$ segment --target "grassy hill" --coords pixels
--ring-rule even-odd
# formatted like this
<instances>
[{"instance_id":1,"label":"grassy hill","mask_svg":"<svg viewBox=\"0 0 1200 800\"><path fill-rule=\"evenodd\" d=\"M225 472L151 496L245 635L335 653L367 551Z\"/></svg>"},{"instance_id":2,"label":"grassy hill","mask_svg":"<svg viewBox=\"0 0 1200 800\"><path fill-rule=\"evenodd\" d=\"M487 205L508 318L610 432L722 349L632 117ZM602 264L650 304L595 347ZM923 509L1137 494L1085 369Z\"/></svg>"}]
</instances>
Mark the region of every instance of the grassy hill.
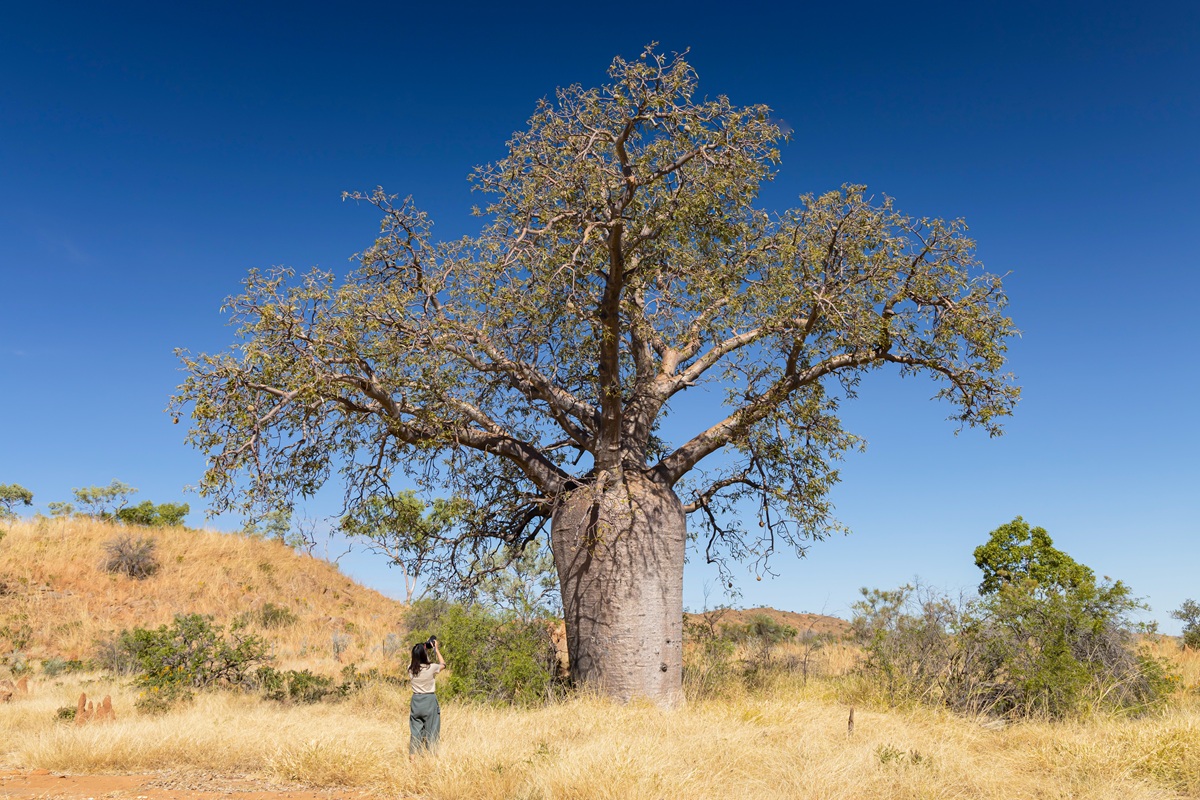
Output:
<instances>
[{"instance_id":1,"label":"grassy hill","mask_svg":"<svg viewBox=\"0 0 1200 800\"><path fill-rule=\"evenodd\" d=\"M33 659L89 657L97 642L132 626L156 627L183 613L208 614L225 626L239 617L275 645L278 662L287 666L336 668L338 662L373 664L399 642L388 634L401 635L404 605L345 577L333 564L296 552L279 542L199 530L125 528L84 518L16 523L0 542L0 649L7 653L17 649ZM159 569L142 581L104 570L106 542L127 534L152 537Z\"/></svg>"},{"instance_id":2,"label":"grassy hill","mask_svg":"<svg viewBox=\"0 0 1200 800\"><path fill-rule=\"evenodd\" d=\"M737 627L745 625L757 617L765 617L776 623L792 628L801 637L814 635L840 637L850 633L850 624L842 619L826 615L785 611L766 607L758 607L747 609L721 608L706 612L685 614L685 619L692 623L713 625L718 632L723 626Z\"/></svg>"}]
</instances>

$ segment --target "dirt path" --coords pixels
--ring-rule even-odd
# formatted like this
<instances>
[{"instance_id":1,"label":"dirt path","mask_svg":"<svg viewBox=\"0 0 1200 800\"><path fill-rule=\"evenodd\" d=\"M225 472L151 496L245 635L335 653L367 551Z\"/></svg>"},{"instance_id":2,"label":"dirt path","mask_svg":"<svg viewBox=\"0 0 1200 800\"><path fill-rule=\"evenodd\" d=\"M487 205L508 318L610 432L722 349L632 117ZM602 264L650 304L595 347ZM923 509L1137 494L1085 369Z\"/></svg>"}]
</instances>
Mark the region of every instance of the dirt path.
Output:
<instances>
[{"instance_id":1,"label":"dirt path","mask_svg":"<svg viewBox=\"0 0 1200 800\"><path fill-rule=\"evenodd\" d=\"M67 800L227 800L335 800L339 798L356 798L367 796L355 790L314 791L243 779L189 775L185 776L168 773L123 775L76 775L51 772L47 770L18 770L0 769L0 800L41 800L61 797Z\"/></svg>"}]
</instances>

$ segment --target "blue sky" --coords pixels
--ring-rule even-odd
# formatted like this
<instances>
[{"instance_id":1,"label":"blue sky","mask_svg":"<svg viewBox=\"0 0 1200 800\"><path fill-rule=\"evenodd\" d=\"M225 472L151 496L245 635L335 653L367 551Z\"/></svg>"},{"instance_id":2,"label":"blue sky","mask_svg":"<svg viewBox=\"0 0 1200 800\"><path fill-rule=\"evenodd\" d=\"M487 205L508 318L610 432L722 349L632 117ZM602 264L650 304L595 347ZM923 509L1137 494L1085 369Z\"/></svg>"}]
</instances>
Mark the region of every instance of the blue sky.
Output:
<instances>
[{"instance_id":1,"label":"blue sky","mask_svg":"<svg viewBox=\"0 0 1200 800\"><path fill-rule=\"evenodd\" d=\"M966 218L987 268L1006 275L1012 315L1024 333L1010 353L1025 396L1001 440L955 430L926 382L874 375L846 414L847 426L870 442L866 454L849 457L834 500L854 535L816 544L805 560L777 559L778 579L743 582L742 604L847 614L860 586L893 587L915 577L954 590L978 583L970 552L994 527L1019 515L1046 528L1066 552L1146 597L1165 630L1179 630L1166 614L1186 597L1200 598L1200 508L1197 407L1200 359L1191 339L1200 284L1195 193L1200 171L1200 7L1192 3L820 4L703 4L570 8L565 4L346 4L47 4L6 4L0 38L0 299L0 483L19 482L34 491L36 504L69 499L71 488L121 479L142 489L138 499L202 502L182 489L198 479L204 463L162 411L180 377L172 350L215 351L231 342L218 307L251 267L339 267L374 238L373 209L340 202L341 191L376 187L414 197L446 238L471 232L469 169L501 155L506 138L557 85L600 83L613 55L635 56L649 40L690 54L705 93L769 105L795 132L764 205L783 209L801 195L856 182L892 196L908 214ZM371 559L354 555L342 563L355 576L394 593L395 576ZM693 561L688 568L684 602L698 608L716 573Z\"/></svg>"}]
</instances>

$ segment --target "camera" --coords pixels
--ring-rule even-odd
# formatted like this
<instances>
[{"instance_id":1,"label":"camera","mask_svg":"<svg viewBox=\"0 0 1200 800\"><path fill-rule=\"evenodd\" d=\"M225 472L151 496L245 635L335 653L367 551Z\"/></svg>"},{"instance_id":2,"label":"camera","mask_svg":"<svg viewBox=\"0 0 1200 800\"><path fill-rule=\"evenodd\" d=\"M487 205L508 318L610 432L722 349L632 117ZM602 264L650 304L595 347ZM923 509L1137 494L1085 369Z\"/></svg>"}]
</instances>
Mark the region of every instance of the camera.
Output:
<instances>
[{"instance_id":1,"label":"camera","mask_svg":"<svg viewBox=\"0 0 1200 800\"><path fill-rule=\"evenodd\" d=\"M427 641L426 646L431 650L435 648L437 644L437 638L435 635L431 635Z\"/></svg>"}]
</instances>

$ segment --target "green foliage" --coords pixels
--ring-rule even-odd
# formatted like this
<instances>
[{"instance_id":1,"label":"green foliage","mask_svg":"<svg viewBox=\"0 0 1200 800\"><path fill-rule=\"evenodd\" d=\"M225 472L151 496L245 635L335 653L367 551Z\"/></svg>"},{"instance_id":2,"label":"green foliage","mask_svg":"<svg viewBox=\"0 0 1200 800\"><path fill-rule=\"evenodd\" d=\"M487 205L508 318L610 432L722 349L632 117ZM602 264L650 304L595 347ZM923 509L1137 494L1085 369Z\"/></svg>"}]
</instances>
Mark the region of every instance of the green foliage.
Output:
<instances>
[{"instance_id":1,"label":"green foliage","mask_svg":"<svg viewBox=\"0 0 1200 800\"><path fill-rule=\"evenodd\" d=\"M561 608L558 577L552 554L547 550L532 546L527 546L516 553L507 553L490 558L482 570L483 576L478 586L479 597L486 603L504 613L511 614L525 623L557 617Z\"/></svg>"},{"instance_id":2,"label":"green foliage","mask_svg":"<svg viewBox=\"0 0 1200 800\"><path fill-rule=\"evenodd\" d=\"M78 488L72 490L76 503L52 502L47 505L52 518L70 517L76 513L77 503L83 510L79 513L93 518L119 522L123 524L154 528L181 526L190 509L188 503L168 503L156 504L148 500L130 507L129 500L139 490L114 479L109 485Z\"/></svg>"},{"instance_id":3,"label":"green foliage","mask_svg":"<svg viewBox=\"0 0 1200 800\"><path fill-rule=\"evenodd\" d=\"M297 703L310 704L319 702L340 700L372 683L387 683L400 686L405 680L397 676L384 674L373 668L366 672L359 672L356 665L350 664L342 669L340 681L335 682L334 678L313 673L307 669L302 671L290 670L280 671L268 666L259 667L256 671L254 677L265 699L283 703Z\"/></svg>"},{"instance_id":4,"label":"green foliage","mask_svg":"<svg viewBox=\"0 0 1200 800\"><path fill-rule=\"evenodd\" d=\"M152 630L138 628L123 632L118 636L115 647L117 657L107 656L107 660L120 662L131 661L136 664L137 682L148 689L164 692L215 687L246 687L251 685L252 670L268 660L268 644L258 636L238 634L236 627L227 634L222 627L214 624L211 617L191 614L176 616L172 624Z\"/></svg>"},{"instance_id":5,"label":"green foliage","mask_svg":"<svg viewBox=\"0 0 1200 800\"><path fill-rule=\"evenodd\" d=\"M1131 614L1142 607L1121 582L1096 583L1093 572L1054 547L1044 529L1030 530L1020 518L994 532L988 543L974 552L985 577L979 600L955 601L934 591L906 586L894 591L863 590L864 599L854 606L853 630L868 655L860 668L891 702L915 701L942 704L957 710L1023 716L1069 717L1090 710L1136 711L1160 704L1171 688L1171 676L1163 663L1137 651Z\"/></svg>"},{"instance_id":6,"label":"green foliage","mask_svg":"<svg viewBox=\"0 0 1200 800\"><path fill-rule=\"evenodd\" d=\"M278 508L266 512L260 518L247 520L242 532L246 536L274 539L282 542L286 541L291 527L292 512L288 509Z\"/></svg>"},{"instance_id":7,"label":"green foliage","mask_svg":"<svg viewBox=\"0 0 1200 800\"><path fill-rule=\"evenodd\" d=\"M798 634L796 629L774 620L768 615L759 613L753 616L746 623L739 625L728 625L722 626L722 636L740 644L753 643L776 645L795 639Z\"/></svg>"},{"instance_id":8,"label":"green foliage","mask_svg":"<svg viewBox=\"0 0 1200 800\"><path fill-rule=\"evenodd\" d=\"M293 626L299 620L299 616L291 611L289 607L282 605L277 605L271 602L267 602L261 607L253 612L250 617L261 627L269 629L276 629Z\"/></svg>"},{"instance_id":9,"label":"green foliage","mask_svg":"<svg viewBox=\"0 0 1200 800\"><path fill-rule=\"evenodd\" d=\"M971 655L959 636L970 623L972 608L922 586L906 585L894 590L861 589L863 599L853 605L852 631L857 641L863 646L866 656L860 668L891 704L915 702L943 703L957 710L979 712L982 702L973 691L977 682L966 668Z\"/></svg>"},{"instance_id":10,"label":"green foliage","mask_svg":"<svg viewBox=\"0 0 1200 800\"><path fill-rule=\"evenodd\" d=\"M139 696L135 703L135 707L140 713L153 715L166 713L183 704L190 703L194 697L193 691L184 684L174 683L169 683L158 685L148 686Z\"/></svg>"},{"instance_id":11,"label":"green foliage","mask_svg":"<svg viewBox=\"0 0 1200 800\"><path fill-rule=\"evenodd\" d=\"M43 674L50 678L56 677L60 675L72 672L76 672L84 670L86 666L84 662L76 659L69 660L56 656L43 661L41 667Z\"/></svg>"},{"instance_id":12,"label":"green foliage","mask_svg":"<svg viewBox=\"0 0 1200 800\"><path fill-rule=\"evenodd\" d=\"M107 486L95 486L72 489L73 494L77 503L84 508L83 514L99 519L107 519L114 518L127 504L131 496L139 490L115 479Z\"/></svg>"},{"instance_id":13,"label":"green foliage","mask_svg":"<svg viewBox=\"0 0 1200 800\"><path fill-rule=\"evenodd\" d=\"M73 504L64 502L50 502L47 506L52 518L67 518L75 514L75 508Z\"/></svg>"},{"instance_id":14,"label":"green foliage","mask_svg":"<svg viewBox=\"0 0 1200 800\"><path fill-rule=\"evenodd\" d=\"M410 646L436 634L450 673L438 679L438 692L443 696L499 703L535 704L548 701L561 687L556 676L557 654L551 636L550 624L540 620L524 621L512 613L502 613L477 604L464 605L433 599L416 601L406 617Z\"/></svg>"},{"instance_id":15,"label":"green foliage","mask_svg":"<svg viewBox=\"0 0 1200 800\"><path fill-rule=\"evenodd\" d=\"M126 524L150 527L173 527L182 525L184 519L190 511L189 504L164 503L156 505L150 501L145 501L137 505L118 510L114 515L117 520Z\"/></svg>"},{"instance_id":16,"label":"green foliage","mask_svg":"<svg viewBox=\"0 0 1200 800\"><path fill-rule=\"evenodd\" d=\"M722 635L721 619L730 611L729 607L719 607L715 609L706 609L691 618L685 618L684 625L685 644L683 674L683 684L690 699L699 699L720 696L740 675L733 661L735 646L732 640Z\"/></svg>"},{"instance_id":17,"label":"green foliage","mask_svg":"<svg viewBox=\"0 0 1200 800\"><path fill-rule=\"evenodd\" d=\"M74 721L78 710L76 706L64 706L56 709L55 716L55 721L62 723L69 723Z\"/></svg>"},{"instance_id":18,"label":"green foliage","mask_svg":"<svg viewBox=\"0 0 1200 800\"><path fill-rule=\"evenodd\" d=\"M156 557L157 542L152 537L134 536L126 534L110 540L103 545L106 556L103 566L107 572L121 574L140 580L144 579L154 574L160 567Z\"/></svg>"},{"instance_id":19,"label":"green foliage","mask_svg":"<svg viewBox=\"0 0 1200 800\"><path fill-rule=\"evenodd\" d=\"M1011 522L1001 526L992 532L988 542L974 550L975 563L983 573L983 580L978 591L984 596L996 593L1005 585L1027 581L1033 581L1031 589L1040 593L1069 592L1083 591L1095 584L1094 573L1054 546L1046 530L1040 527L1032 528L1019 516Z\"/></svg>"},{"instance_id":20,"label":"green foliage","mask_svg":"<svg viewBox=\"0 0 1200 800\"><path fill-rule=\"evenodd\" d=\"M1184 623L1182 634L1182 646L1193 649L1200 649L1200 604L1190 598L1184 600L1180 607L1170 613L1172 617Z\"/></svg>"},{"instance_id":21,"label":"green foliage","mask_svg":"<svg viewBox=\"0 0 1200 800\"><path fill-rule=\"evenodd\" d=\"M308 670L297 671L293 670L279 671L269 666L261 666L255 673L255 678L265 698L273 701L310 704L317 703L339 693L331 677L315 674Z\"/></svg>"},{"instance_id":22,"label":"green foliage","mask_svg":"<svg viewBox=\"0 0 1200 800\"><path fill-rule=\"evenodd\" d=\"M32 506L33 494L22 486L15 484L0 485L0 520L15 519L17 515L15 510L16 506Z\"/></svg>"},{"instance_id":23,"label":"green foliage","mask_svg":"<svg viewBox=\"0 0 1200 800\"><path fill-rule=\"evenodd\" d=\"M399 567L405 582L406 602L412 603L417 580L432 549L443 534L457 524L464 509L463 503L456 500L436 499L430 509L416 495L414 491L409 490L387 497L373 496L359 504L341 519L340 528L347 537L361 540L369 550L387 556L389 565Z\"/></svg>"}]
</instances>

